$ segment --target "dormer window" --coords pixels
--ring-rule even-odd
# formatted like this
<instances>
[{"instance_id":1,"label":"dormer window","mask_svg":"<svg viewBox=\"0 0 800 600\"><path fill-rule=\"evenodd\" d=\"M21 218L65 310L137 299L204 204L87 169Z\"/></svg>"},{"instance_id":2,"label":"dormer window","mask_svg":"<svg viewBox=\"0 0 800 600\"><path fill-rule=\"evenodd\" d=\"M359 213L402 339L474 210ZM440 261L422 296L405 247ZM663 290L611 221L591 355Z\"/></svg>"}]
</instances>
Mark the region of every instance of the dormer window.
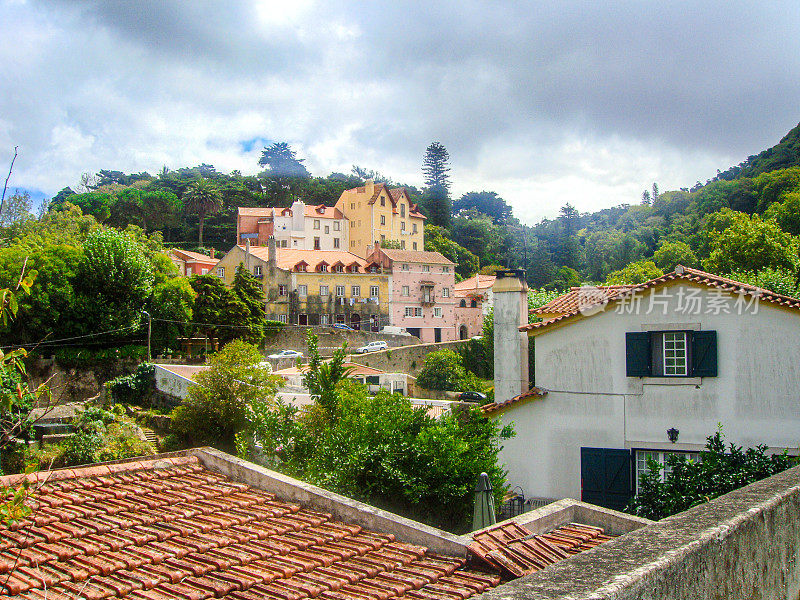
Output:
<instances>
[{"instance_id":1,"label":"dormer window","mask_svg":"<svg viewBox=\"0 0 800 600\"><path fill-rule=\"evenodd\" d=\"M382 207L385 206L385 198L386 197L382 196L380 198L380 204Z\"/></svg>"}]
</instances>

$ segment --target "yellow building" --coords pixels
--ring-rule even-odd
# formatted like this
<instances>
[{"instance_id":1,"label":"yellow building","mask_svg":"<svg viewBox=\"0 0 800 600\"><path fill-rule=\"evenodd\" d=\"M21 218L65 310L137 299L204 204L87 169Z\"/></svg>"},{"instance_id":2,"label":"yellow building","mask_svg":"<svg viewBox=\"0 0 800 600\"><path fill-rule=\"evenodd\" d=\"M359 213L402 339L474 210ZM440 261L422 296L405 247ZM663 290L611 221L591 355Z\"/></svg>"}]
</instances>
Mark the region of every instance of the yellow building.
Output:
<instances>
[{"instance_id":1,"label":"yellow building","mask_svg":"<svg viewBox=\"0 0 800 600\"><path fill-rule=\"evenodd\" d=\"M389 189L385 184L377 183L370 179L366 181L365 186L344 191L335 205L349 221L350 243L349 251L361 257L366 257L374 248L375 242L384 243L388 240L398 241L401 249L424 251L424 226L425 218L418 210L417 206L410 201L406 188Z\"/></svg>"},{"instance_id":2,"label":"yellow building","mask_svg":"<svg viewBox=\"0 0 800 600\"><path fill-rule=\"evenodd\" d=\"M237 267L241 262L254 275L262 279L265 296L265 310L268 318L296 325L321 326L339 324L358 329L377 331L389 324L389 310L388 275L378 266L346 251L324 251L276 248L272 237L267 246L236 246L217 263L215 274L231 285Z\"/></svg>"}]
</instances>

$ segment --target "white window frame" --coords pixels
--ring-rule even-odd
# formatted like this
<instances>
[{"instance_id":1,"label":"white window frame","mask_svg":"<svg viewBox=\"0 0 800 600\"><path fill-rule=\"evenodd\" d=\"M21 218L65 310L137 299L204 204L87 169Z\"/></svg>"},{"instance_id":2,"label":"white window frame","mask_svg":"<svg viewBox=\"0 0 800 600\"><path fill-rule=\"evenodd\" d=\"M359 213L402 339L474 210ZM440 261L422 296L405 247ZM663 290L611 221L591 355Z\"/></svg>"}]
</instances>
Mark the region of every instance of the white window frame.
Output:
<instances>
[{"instance_id":1,"label":"white window frame","mask_svg":"<svg viewBox=\"0 0 800 600\"><path fill-rule=\"evenodd\" d=\"M329 322L329 316L326 314L321 314L320 317L320 325L327 325Z\"/></svg>"},{"instance_id":2,"label":"white window frame","mask_svg":"<svg viewBox=\"0 0 800 600\"><path fill-rule=\"evenodd\" d=\"M660 481L663 482L672 470L666 463L667 456L671 454L683 455L687 458L696 462L701 461L701 452L691 452L664 450L636 450L635 455L635 485L636 493L639 493L639 483L641 474L648 472L647 463L647 457L650 456L663 467L660 472Z\"/></svg>"},{"instance_id":3,"label":"white window frame","mask_svg":"<svg viewBox=\"0 0 800 600\"><path fill-rule=\"evenodd\" d=\"M330 232L330 226L328 225L327 224L324 228L324 232L325 234L329 234Z\"/></svg>"},{"instance_id":4,"label":"white window frame","mask_svg":"<svg viewBox=\"0 0 800 600\"><path fill-rule=\"evenodd\" d=\"M257 277L262 275L262 267L261 265L257 265L253 267L253 275Z\"/></svg>"},{"instance_id":5,"label":"white window frame","mask_svg":"<svg viewBox=\"0 0 800 600\"><path fill-rule=\"evenodd\" d=\"M333 230L336 231L340 231L340 228L341 226L339 221L334 221L333 226Z\"/></svg>"},{"instance_id":6,"label":"white window frame","mask_svg":"<svg viewBox=\"0 0 800 600\"><path fill-rule=\"evenodd\" d=\"M328 296L329 294L329 286L327 285L320 285L319 288L319 295L322 296Z\"/></svg>"},{"instance_id":7,"label":"white window frame","mask_svg":"<svg viewBox=\"0 0 800 600\"><path fill-rule=\"evenodd\" d=\"M410 267L409 264L402 264L401 266L401 270L404 271L410 271Z\"/></svg>"},{"instance_id":8,"label":"white window frame","mask_svg":"<svg viewBox=\"0 0 800 600\"><path fill-rule=\"evenodd\" d=\"M335 249L339 249L340 247L340 239L338 238L333 238L333 246Z\"/></svg>"},{"instance_id":9,"label":"white window frame","mask_svg":"<svg viewBox=\"0 0 800 600\"><path fill-rule=\"evenodd\" d=\"M307 297L308 293L307 285L305 284L302 284L298 285L298 296L303 297Z\"/></svg>"},{"instance_id":10,"label":"white window frame","mask_svg":"<svg viewBox=\"0 0 800 600\"><path fill-rule=\"evenodd\" d=\"M442 290L442 297L445 298L449 298L450 296L450 289L447 287L443 287Z\"/></svg>"},{"instance_id":11,"label":"white window frame","mask_svg":"<svg viewBox=\"0 0 800 600\"><path fill-rule=\"evenodd\" d=\"M336 285L336 289L335 289L337 298L338 297L344 297L346 292L346 286L344 285Z\"/></svg>"},{"instance_id":12,"label":"white window frame","mask_svg":"<svg viewBox=\"0 0 800 600\"><path fill-rule=\"evenodd\" d=\"M351 297L356 298L361 296L360 291L361 293L360 286L361 285L352 285L351 288Z\"/></svg>"},{"instance_id":13,"label":"white window frame","mask_svg":"<svg viewBox=\"0 0 800 600\"><path fill-rule=\"evenodd\" d=\"M280 296L287 296L288 294L288 286L284 284L279 284L278 289L279 287L278 294Z\"/></svg>"},{"instance_id":14,"label":"white window frame","mask_svg":"<svg viewBox=\"0 0 800 600\"><path fill-rule=\"evenodd\" d=\"M413 317L414 315L414 308L412 307L405 307L405 317Z\"/></svg>"},{"instance_id":15,"label":"white window frame","mask_svg":"<svg viewBox=\"0 0 800 600\"><path fill-rule=\"evenodd\" d=\"M370 286L370 297L377 298L380 294L380 290L379 286Z\"/></svg>"},{"instance_id":16,"label":"white window frame","mask_svg":"<svg viewBox=\"0 0 800 600\"><path fill-rule=\"evenodd\" d=\"M218 267L217 270L217 276L220 278L224 278L225 276L225 267Z\"/></svg>"},{"instance_id":17,"label":"white window frame","mask_svg":"<svg viewBox=\"0 0 800 600\"><path fill-rule=\"evenodd\" d=\"M410 288L408 285L404 285L401 289L401 296L410 296Z\"/></svg>"},{"instance_id":18,"label":"white window frame","mask_svg":"<svg viewBox=\"0 0 800 600\"><path fill-rule=\"evenodd\" d=\"M279 322L283 323L287 323L287 315L281 314L282 315L278 315L278 318Z\"/></svg>"},{"instance_id":19,"label":"white window frame","mask_svg":"<svg viewBox=\"0 0 800 600\"><path fill-rule=\"evenodd\" d=\"M315 219L313 223L313 229L315 230L319 230L320 228L320 220L316 219Z\"/></svg>"},{"instance_id":20,"label":"white window frame","mask_svg":"<svg viewBox=\"0 0 800 600\"><path fill-rule=\"evenodd\" d=\"M440 318L443 317L442 308L437 306L438 307L434 307L434 317Z\"/></svg>"},{"instance_id":21,"label":"white window frame","mask_svg":"<svg viewBox=\"0 0 800 600\"><path fill-rule=\"evenodd\" d=\"M422 272L430 272L430 265L422 265Z\"/></svg>"},{"instance_id":22,"label":"white window frame","mask_svg":"<svg viewBox=\"0 0 800 600\"><path fill-rule=\"evenodd\" d=\"M677 331L675 332L662 332L662 347L663 373L665 377L687 377L689 368L688 341L686 331Z\"/></svg>"},{"instance_id":23,"label":"white window frame","mask_svg":"<svg viewBox=\"0 0 800 600\"><path fill-rule=\"evenodd\" d=\"M421 307L415 307L414 310L414 316L417 317L421 317L423 316L423 312Z\"/></svg>"}]
</instances>

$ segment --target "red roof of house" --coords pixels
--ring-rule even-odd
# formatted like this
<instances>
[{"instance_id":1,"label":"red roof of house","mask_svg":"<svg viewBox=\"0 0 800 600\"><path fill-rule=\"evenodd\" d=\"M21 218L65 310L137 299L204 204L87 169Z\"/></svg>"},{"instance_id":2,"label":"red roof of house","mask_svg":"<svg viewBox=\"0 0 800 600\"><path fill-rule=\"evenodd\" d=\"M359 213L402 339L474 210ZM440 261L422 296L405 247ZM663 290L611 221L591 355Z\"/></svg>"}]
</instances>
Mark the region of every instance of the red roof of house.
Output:
<instances>
[{"instance_id":1,"label":"red roof of house","mask_svg":"<svg viewBox=\"0 0 800 600\"><path fill-rule=\"evenodd\" d=\"M507 407L531 398L540 398L547 395L547 391L534 386L533 388L508 400L497 402L488 403L481 406L481 411L485 414L491 414Z\"/></svg>"},{"instance_id":2,"label":"red roof of house","mask_svg":"<svg viewBox=\"0 0 800 600\"><path fill-rule=\"evenodd\" d=\"M435 251L423 251L380 248L380 251L391 260L395 262L422 263L450 265L455 265L455 263L444 256L440 253Z\"/></svg>"},{"instance_id":3,"label":"red roof of house","mask_svg":"<svg viewBox=\"0 0 800 600\"><path fill-rule=\"evenodd\" d=\"M354 254L339 250L334 251L276 248L276 260L278 268L286 270L291 270L300 263L304 263L312 267L312 272L319 264L332 265L340 263L346 266L356 265L360 273L365 272L367 262ZM269 261L269 250L267 246L250 246L250 254L264 261Z\"/></svg>"},{"instance_id":4,"label":"red roof of house","mask_svg":"<svg viewBox=\"0 0 800 600\"><path fill-rule=\"evenodd\" d=\"M210 264L216 264L219 260L201 253L173 248L170 251L179 258L187 262L198 262Z\"/></svg>"},{"instance_id":5,"label":"red roof of house","mask_svg":"<svg viewBox=\"0 0 800 600\"><path fill-rule=\"evenodd\" d=\"M536 314L567 313L577 310L581 307L585 307L589 304L594 304L609 300L621 291L628 290L637 286L633 285L613 285L611 286L591 286L571 287L569 292L555 298L546 304L538 308L533 309L529 312Z\"/></svg>"},{"instance_id":6,"label":"red roof of house","mask_svg":"<svg viewBox=\"0 0 800 600\"><path fill-rule=\"evenodd\" d=\"M474 276L463 280L454 285L454 292L455 296L462 297L472 294L478 293L482 294L493 286L496 276L494 275L485 275L477 274Z\"/></svg>"},{"instance_id":7,"label":"red roof of house","mask_svg":"<svg viewBox=\"0 0 800 600\"><path fill-rule=\"evenodd\" d=\"M337 521L331 515L278 499L274 494L249 487L203 467L195 456L182 456L33 474L28 477L37 484L27 502L33 509L32 516L0 534L0 583L5 594L20 600L101 600L118 597L134 600L208 600L215 597L233 600L386 600L391 597L417 600L463 600L499 584L500 574L466 568L466 558L435 555L422 547L396 541L393 535L364 530L361 526ZM15 484L23 475L0 478L3 485Z\"/></svg>"},{"instance_id":8,"label":"red roof of house","mask_svg":"<svg viewBox=\"0 0 800 600\"><path fill-rule=\"evenodd\" d=\"M486 562L500 569L506 576L520 577L539 570L610 540L602 528L575 523L564 525L547 534L534 535L530 530L515 522L506 522L475 533L469 550Z\"/></svg>"},{"instance_id":9,"label":"red roof of house","mask_svg":"<svg viewBox=\"0 0 800 600\"><path fill-rule=\"evenodd\" d=\"M642 291L661 285L670 285L676 283L687 282L746 296L752 298L756 297L761 301L791 309L800 310L800 299L785 296L762 288L691 268L678 265L675 271L654 279L639 284L628 286L610 286L598 294L597 302L578 303L568 306L569 310L558 316L536 323L521 326L519 331L532 331L545 329L554 324L565 322L587 313L595 314L600 311L591 311L592 307L620 301L630 297ZM572 291L560 298L565 298L574 292ZM578 299L577 295L571 297ZM611 290L616 287L620 289Z\"/></svg>"}]
</instances>

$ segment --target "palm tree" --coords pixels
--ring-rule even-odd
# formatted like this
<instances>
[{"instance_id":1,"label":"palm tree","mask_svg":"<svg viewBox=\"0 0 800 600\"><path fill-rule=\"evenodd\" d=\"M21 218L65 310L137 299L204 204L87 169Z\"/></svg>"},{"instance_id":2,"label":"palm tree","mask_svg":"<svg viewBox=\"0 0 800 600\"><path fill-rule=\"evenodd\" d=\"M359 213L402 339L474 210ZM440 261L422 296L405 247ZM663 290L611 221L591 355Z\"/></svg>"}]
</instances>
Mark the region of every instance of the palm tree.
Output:
<instances>
[{"instance_id":1,"label":"palm tree","mask_svg":"<svg viewBox=\"0 0 800 600\"><path fill-rule=\"evenodd\" d=\"M213 183L206 179L199 179L188 187L183 197L186 209L190 212L197 214L199 218L199 246L203 247L203 236L204 220L207 214L215 213L221 210L223 206L222 198L219 191Z\"/></svg>"}]
</instances>

